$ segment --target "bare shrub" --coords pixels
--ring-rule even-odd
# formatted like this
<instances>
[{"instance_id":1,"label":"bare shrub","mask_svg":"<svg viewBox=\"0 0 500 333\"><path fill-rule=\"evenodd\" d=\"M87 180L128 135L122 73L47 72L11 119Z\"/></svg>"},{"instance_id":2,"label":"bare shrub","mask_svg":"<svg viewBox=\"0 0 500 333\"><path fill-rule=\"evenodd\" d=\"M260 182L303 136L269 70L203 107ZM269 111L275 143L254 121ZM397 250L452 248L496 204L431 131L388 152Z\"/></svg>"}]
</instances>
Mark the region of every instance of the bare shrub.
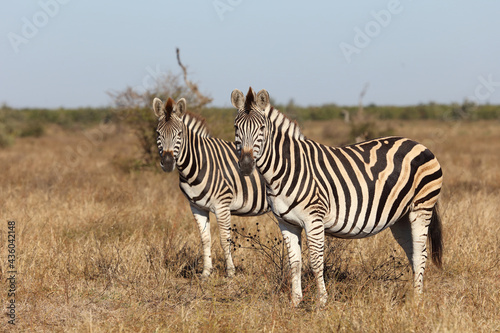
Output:
<instances>
[{"instance_id":1,"label":"bare shrub","mask_svg":"<svg viewBox=\"0 0 500 333\"><path fill-rule=\"evenodd\" d=\"M273 287L274 292L290 293L291 283L291 276L287 250L281 234L276 235L269 233L265 234L259 226L258 222L252 229L238 228L234 224L232 230L235 234L234 240L232 240L233 252L239 249L249 249L255 251L264 263L260 267L259 275L263 276ZM326 284L330 281L341 282L345 280L350 276L349 269L350 258L349 241L336 239L329 237L325 238L324 261L324 277ZM309 260L307 245L302 252L303 265L302 268L302 282L306 290L313 290L317 287Z\"/></svg>"},{"instance_id":2,"label":"bare shrub","mask_svg":"<svg viewBox=\"0 0 500 333\"><path fill-rule=\"evenodd\" d=\"M290 272L285 244L281 235L274 235L270 233L264 235L260 228L259 223L255 223L255 228L245 230L244 227L238 229L234 223L232 230L236 235L231 241L234 252L241 248L246 249L250 249L256 251L260 258L265 264L259 267L266 267L258 272L275 287L274 291L288 292L290 281Z\"/></svg>"},{"instance_id":3,"label":"bare shrub","mask_svg":"<svg viewBox=\"0 0 500 333\"><path fill-rule=\"evenodd\" d=\"M108 92L116 109L116 113L119 120L133 129L142 152L140 159L140 166L149 166L153 164L157 161L156 133L157 119L151 109L153 99L157 97L164 101L170 97L176 100L182 97L186 99L188 105L188 109L193 112L198 112L205 106L210 103L213 99L202 94L196 84L187 79L187 68L181 63L179 52L177 48L177 58L179 66L182 67L184 82L181 82L180 75L176 75L170 72L159 75L154 78L154 84L150 87L146 87L134 88L129 86L122 91Z\"/></svg>"}]
</instances>

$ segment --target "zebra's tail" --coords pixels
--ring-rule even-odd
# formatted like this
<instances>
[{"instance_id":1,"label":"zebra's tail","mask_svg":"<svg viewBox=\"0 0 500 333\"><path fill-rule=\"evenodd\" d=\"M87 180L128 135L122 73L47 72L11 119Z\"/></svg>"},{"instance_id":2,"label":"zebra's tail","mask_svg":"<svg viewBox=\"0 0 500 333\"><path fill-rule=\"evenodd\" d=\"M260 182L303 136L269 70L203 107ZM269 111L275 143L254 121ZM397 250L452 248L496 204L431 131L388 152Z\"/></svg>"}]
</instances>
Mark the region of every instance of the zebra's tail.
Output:
<instances>
[{"instance_id":1,"label":"zebra's tail","mask_svg":"<svg viewBox=\"0 0 500 333\"><path fill-rule=\"evenodd\" d=\"M442 232L442 225L440 215L439 216L438 203L433 207L432 215L429 227L428 236L429 234L429 241L431 256L433 262L437 267L441 268L442 266L443 245Z\"/></svg>"}]
</instances>

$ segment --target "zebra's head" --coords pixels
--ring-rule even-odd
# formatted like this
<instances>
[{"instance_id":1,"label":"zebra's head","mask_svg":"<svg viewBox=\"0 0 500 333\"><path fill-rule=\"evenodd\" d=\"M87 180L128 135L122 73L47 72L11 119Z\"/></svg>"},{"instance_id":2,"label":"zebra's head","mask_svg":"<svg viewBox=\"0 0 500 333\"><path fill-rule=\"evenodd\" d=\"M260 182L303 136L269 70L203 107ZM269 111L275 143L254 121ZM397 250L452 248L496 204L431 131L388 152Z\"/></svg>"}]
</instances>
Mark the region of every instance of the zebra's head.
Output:
<instances>
[{"instance_id":1,"label":"zebra's head","mask_svg":"<svg viewBox=\"0 0 500 333\"><path fill-rule=\"evenodd\" d=\"M160 157L160 165L165 172L170 172L174 170L182 139L182 131L183 127L182 118L186 112L186 102L184 98L179 99L177 103L169 97L165 105L159 98L155 98L153 102L153 110L158 118L157 135L157 140L158 150Z\"/></svg>"},{"instance_id":2,"label":"zebra's head","mask_svg":"<svg viewBox=\"0 0 500 333\"><path fill-rule=\"evenodd\" d=\"M255 94L250 86L246 99L240 90L236 89L232 92L231 97L232 104L238 111L235 121L235 142L237 151L239 158L239 165L241 173L246 176L250 175L253 171L256 165L256 161L262 154L263 146L268 138L268 123L266 115L271 108L268 91L262 90Z\"/></svg>"}]
</instances>

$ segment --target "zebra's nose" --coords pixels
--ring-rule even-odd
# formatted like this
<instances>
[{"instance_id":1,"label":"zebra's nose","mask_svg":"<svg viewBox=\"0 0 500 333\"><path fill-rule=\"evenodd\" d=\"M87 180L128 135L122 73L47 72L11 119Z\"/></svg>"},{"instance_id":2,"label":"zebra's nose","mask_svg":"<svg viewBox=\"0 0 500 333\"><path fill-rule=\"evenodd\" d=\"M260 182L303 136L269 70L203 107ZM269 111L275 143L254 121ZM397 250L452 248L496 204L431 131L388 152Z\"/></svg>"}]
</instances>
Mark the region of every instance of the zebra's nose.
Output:
<instances>
[{"instance_id":1,"label":"zebra's nose","mask_svg":"<svg viewBox=\"0 0 500 333\"><path fill-rule=\"evenodd\" d=\"M167 152L163 152L160 164L164 172L170 172L174 170L175 166L175 160L173 154L173 152L169 151Z\"/></svg>"},{"instance_id":2,"label":"zebra's nose","mask_svg":"<svg viewBox=\"0 0 500 333\"><path fill-rule=\"evenodd\" d=\"M255 166L255 162L253 156L253 151L251 150L249 151L243 151L239 160L238 164L242 175L246 176L250 175L253 171Z\"/></svg>"}]
</instances>

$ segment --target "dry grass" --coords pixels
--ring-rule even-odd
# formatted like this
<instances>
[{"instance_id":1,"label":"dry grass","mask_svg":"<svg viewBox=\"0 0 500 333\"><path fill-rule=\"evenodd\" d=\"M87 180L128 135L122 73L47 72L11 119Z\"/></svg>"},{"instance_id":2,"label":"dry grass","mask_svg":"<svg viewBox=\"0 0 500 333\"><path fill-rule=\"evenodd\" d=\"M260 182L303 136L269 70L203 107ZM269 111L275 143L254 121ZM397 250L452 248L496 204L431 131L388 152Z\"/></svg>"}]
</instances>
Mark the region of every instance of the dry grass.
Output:
<instances>
[{"instance_id":1,"label":"dry grass","mask_svg":"<svg viewBox=\"0 0 500 333\"><path fill-rule=\"evenodd\" d=\"M238 275L232 280L226 279L216 224L212 222L214 274L207 282L200 281L201 259L198 233L186 201L180 192L176 173L166 174L157 170L127 171L138 151L133 143L134 137L125 130L108 127L90 132L67 132L53 127L43 137L19 139L14 146L0 151L1 172L0 194L2 205L0 234L1 304L6 305L7 218L16 221L17 271L17 331L80 332L225 331L460 332L492 332L500 330L500 228L499 218L500 172L500 122L453 123L435 122L391 122L390 126L395 134L411 137L429 146L439 158L444 168L445 188L441 199L445 242L444 269L440 271L430 263L426 272L425 296L420 300L413 299L407 261L388 231L368 239L352 241L332 240L328 263L336 273L328 275L327 285L330 297L326 307L318 310L315 306L315 288L307 268L303 275L305 300L297 310L289 306L289 281L285 278L281 287L276 284L277 272L261 250L246 249L245 239L240 236L236 241L235 261ZM262 244L279 243L279 231L269 216L252 218L232 218L239 232L250 232L259 236ZM306 136L330 144L338 144L347 138L349 129L339 121L325 122L308 122L304 124ZM2 316L0 330L7 328L7 317Z\"/></svg>"}]
</instances>

